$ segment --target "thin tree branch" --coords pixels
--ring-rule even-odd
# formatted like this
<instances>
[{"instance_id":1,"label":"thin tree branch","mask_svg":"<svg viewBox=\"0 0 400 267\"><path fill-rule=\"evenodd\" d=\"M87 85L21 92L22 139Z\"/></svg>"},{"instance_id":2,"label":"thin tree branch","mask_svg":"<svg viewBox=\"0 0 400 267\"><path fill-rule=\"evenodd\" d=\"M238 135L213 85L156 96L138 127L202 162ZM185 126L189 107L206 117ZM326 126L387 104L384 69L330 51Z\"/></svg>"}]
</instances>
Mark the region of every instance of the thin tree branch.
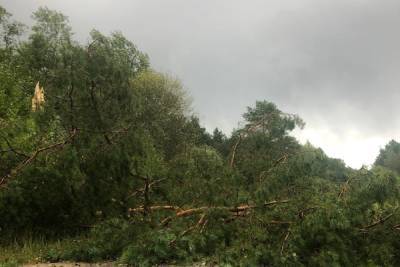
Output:
<instances>
[{"instance_id":1,"label":"thin tree branch","mask_svg":"<svg viewBox=\"0 0 400 267\"><path fill-rule=\"evenodd\" d=\"M276 160L268 170L264 171L261 172L258 179L259 179L259 182L261 182L266 174L268 174L276 167L280 164L286 162L288 157L288 154L284 154L283 156Z\"/></svg>"},{"instance_id":2,"label":"thin tree branch","mask_svg":"<svg viewBox=\"0 0 400 267\"><path fill-rule=\"evenodd\" d=\"M75 128L68 137L67 139L61 142L50 145L39 149L29 156L13 169L7 175L3 176L0 180L0 186L4 187L8 180L15 176L16 175L28 165L32 162L42 153L46 151L61 147L62 147L70 142L78 132Z\"/></svg>"},{"instance_id":3,"label":"thin tree branch","mask_svg":"<svg viewBox=\"0 0 400 267\"><path fill-rule=\"evenodd\" d=\"M382 224L384 223L391 218L394 214L395 213L390 213L390 214L376 221L371 224L359 229L360 231L365 232L372 228Z\"/></svg>"},{"instance_id":4,"label":"thin tree branch","mask_svg":"<svg viewBox=\"0 0 400 267\"><path fill-rule=\"evenodd\" d=\"M281 246L280 255L284 255L283 254L285 247L286 244L290 234L290 230L288 229L284 238Z\"/></svg>"},{"instance_id":5,"label":"thin tree branch","mask_svg":"<svg viewBox=\"0 0 400 267\"><path fill-rule=\"evenodd\" d=\"M0 151L0 153L7 152L12 152L20 156L22 156L26 158L30 157L25 153L19 151L14 148L6 137L2 136L1 136L5 141L9 149L10 150L4 151Z\"/></svg>"}]
</instances>

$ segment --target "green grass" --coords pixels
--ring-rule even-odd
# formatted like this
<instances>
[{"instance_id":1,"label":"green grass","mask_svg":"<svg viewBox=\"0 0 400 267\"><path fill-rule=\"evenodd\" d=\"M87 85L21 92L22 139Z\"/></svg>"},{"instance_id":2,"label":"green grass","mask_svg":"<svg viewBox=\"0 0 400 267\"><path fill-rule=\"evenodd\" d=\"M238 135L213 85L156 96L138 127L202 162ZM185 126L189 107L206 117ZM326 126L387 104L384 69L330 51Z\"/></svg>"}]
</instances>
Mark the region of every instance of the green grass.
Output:
<instances>
[{"instance_id":1,"label":"green grass","mask_svg":"<svg viewBox=\"0 0 400 267\"><path fill-rule=\"evenodd\" d=\"M6 246L0 246L0 267L11 266L17 266L23 263L31 263L40 262L40 256L42 252L47 248L46 243L42 240L34 240L29 238L19 242L15 241L13 243Z\"/></svg>"},{"instance_id":2,"label":"green grass","mask_svg":"<svg viewBox=\"0 0 400 267\"><path fill-rule=\"evenodd\" d=\"M66 239L59 241L54 241L50 242L40 238L32 239L34 238L25 238L6 245L0 245L0 267L8 267L19 266L25 263L39 263L47 260L42 256L47 254L51 250L62 250L72 240Z\"/></svg>"}]
</instances>

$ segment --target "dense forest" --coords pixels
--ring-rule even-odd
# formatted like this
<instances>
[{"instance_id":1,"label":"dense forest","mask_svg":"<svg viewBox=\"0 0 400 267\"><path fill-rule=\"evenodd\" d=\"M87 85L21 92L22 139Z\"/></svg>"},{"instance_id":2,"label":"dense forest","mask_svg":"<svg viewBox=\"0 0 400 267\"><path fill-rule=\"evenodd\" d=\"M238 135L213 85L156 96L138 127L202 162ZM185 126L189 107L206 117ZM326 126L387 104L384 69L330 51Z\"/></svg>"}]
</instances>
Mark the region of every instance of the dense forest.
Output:
<instances>
[{"instance_id":1,"label":"dense forest","mask_svg":"<svg viewBox=\"0 0 400 267\"><path fill-rule=\"evenodd\" d=\"M0 8L0 266L18 266L25 262L85 261L90 262L114 261L132 266L150 266L160 264L204 264L224 266L400 266L400 144L393 140L380 152L373 166L356 170L346 167L343 161L330 158L320 149L308 144L302 145L290 134L294 129L304 127L301 117L282 111L273 103L263 100L244 110L242 120L229 136L217 129L208 133L193 112L186 92L178 79L152 69L149 58L119 32L105 35L93 29L86 45L75 41L66 16L43 7L32 14L35 22L31 29L15 21L5 9Z\"/></svg>"}]
</instances>

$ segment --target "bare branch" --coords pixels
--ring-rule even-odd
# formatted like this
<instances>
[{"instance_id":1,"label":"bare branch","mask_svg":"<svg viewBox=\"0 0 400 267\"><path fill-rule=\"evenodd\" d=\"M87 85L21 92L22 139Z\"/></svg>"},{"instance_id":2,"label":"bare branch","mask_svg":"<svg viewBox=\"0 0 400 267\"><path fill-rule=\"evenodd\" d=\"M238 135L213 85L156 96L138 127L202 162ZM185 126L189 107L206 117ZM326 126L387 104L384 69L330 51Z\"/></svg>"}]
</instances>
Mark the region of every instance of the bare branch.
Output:
<instances>
[{"instance_id":1,"label":"bare branch","mask_svg":"<svg viewBox=\"0 0 400 267\"><path fill-rule=\"evenodd\" d=\"M163 205L165 206L152 206L148 208L153 211L158 210L167 210L176 211L181 210L181 208L177 206ZM142 212L144 211L144 207L139 207L137 208L133 208L129 209L129 212Z\"/></svg>"},{"instance_id":2,"label":"bare branch","mask_svg":"<svg viewBox=\"0 0 400 267\"><path fill-rule=\"evenodd\" d=\"M282 243L280 253L280 255L284 255L283 254L285 248L285 245L288 239L290 234L290 230L288 228L288 231L287 231Z\"/></svg>"},{"instance_id":3,"label":"bare branch","mask_svg":"<svg viewBox=\"0 0 400 267\"><path fill-rule=\"evenodd\" d=\"M162 206L164 205L151 206L147 208L151 211L160 210L164 210L175 211L175 215L166 218L162 220L161 225L166 225L175 218L186 217L205 212L211 210L217 210L231 212L233 216L238 216L238 214L243 215L248 211L256 208L260 208L274 205L288 203L290 200L279 200L281 201L273 200L275 201L266 202L261 205L242 205L233 207L219 206L207 206L187 209L183 210L176 206L168 205ZM130 212L144 212L144 207L142 206L137 208L129 209ZM286 224L289 222L285 222ZM279 222L282 223L284 222Z\"/></svg>"},{"instance_id":4,"label":"bare branch","mask_svg":"<svg viewBox=\"0 0 400 267\"><path fill-rule=\"evenodd\" d=\"M177 237L170 242L169 245L174 245L176 243L177 239L182 237L192 231L200 228L200 231L204 230L203 229L204 224L208 221L206 219L205 221L206 215L207 214L202 214L198 222L194 225L185 230Z\"/></svg>"},{"instance_id":5,"label":"bare branch","mask_svg":"<svg viewBox=\"0 0 400 267\"><path fill-rule=\"evenodd\" d=\"M237 149L242 140L242 134L239 134L239 136L234 146L233 147L231 154L230 165L231 168L233 168L234 164L235 157Z\"/></svg>"},{"instance_id":6,"label":"bare branch","mask_svg":"<svg viewBox=\"0 0 400 267\"><path fill-rule=\"evenodd\" d=\"M352 177L351 177L349 178L348 178L346 182L342 185L341 190L338 195L338 199L341 199L346 192L348 191L350 183L352 179Z\"/></svg>"}]
</instances>

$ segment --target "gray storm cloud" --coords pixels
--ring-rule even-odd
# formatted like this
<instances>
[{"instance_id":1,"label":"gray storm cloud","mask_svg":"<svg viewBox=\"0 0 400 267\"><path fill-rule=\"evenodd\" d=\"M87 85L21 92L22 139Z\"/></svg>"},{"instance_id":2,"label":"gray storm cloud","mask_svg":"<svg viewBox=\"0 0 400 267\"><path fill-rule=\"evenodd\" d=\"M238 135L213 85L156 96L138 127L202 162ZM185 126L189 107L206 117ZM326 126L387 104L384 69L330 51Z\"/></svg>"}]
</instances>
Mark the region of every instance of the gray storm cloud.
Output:
<instances>
[{"instance_id":1,"label":"gray storm cloud","mask_svg":"<svg viewBox=\"0 0 400 267\"><path fill-rule=\"evenodd\" d=\"M396 138L400 129L399 111L400 85L400 36L397 31L400 24L400 1L348 0L239 1L227 0L153 0L128 1L94 0L85 1L73 0L1 0L1 4L19 20L30 24L29 13L44 5L62 12L69 17L78 40L86 43L89 30L95 28L106 33L119 29L142 50L148 53L155 68L176 75L183 81L194 101L194 108L209 130L217 126L228 132L236 126L246 106L252 105L256 100L266 99L274 102L285 111L297 113L307 122L306 134L300 135L300 139L310 139L335 156L344 158L349 165L358 166L363 163L371 163L379 148L389 139ZM354 151L368 145L371 149L359 152L369 155L358 159ZM347 148L357 142L357 147ZM317 132L323 136L316 138Z\"/></svg>"}]
</instances>

